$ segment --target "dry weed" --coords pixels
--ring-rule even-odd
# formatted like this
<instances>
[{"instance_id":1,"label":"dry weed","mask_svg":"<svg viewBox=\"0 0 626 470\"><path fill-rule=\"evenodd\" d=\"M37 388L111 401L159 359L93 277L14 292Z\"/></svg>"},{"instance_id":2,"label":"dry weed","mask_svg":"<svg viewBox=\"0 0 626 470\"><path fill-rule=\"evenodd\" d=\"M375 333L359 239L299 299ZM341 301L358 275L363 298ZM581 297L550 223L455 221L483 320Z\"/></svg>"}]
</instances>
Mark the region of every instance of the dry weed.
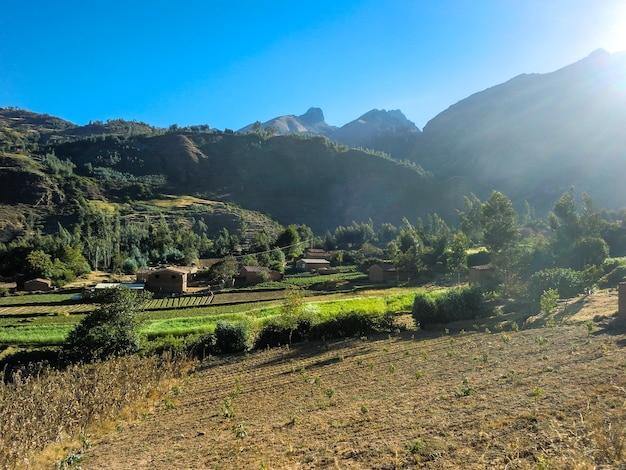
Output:
<instances>
[{"instance_id":1,"label":"dry weed","mask_svg":"<svg viewBox=\"0 0 626 470\"><path fill-rule=\"evenodd\" d=\"M134 420L150 409L156 402L168 392L173 381L180 377L190 369L192 363L185 358L166 355L159 357L146 357L128 356L88 365L73 365L63 370L57 370L47 367L28 375L16 372L7 383L0 375L0 464L2 468L31 467L33 458L47 446L57 445L86 436L89 428L121 420Z\"/></svg>"}]
</instances>

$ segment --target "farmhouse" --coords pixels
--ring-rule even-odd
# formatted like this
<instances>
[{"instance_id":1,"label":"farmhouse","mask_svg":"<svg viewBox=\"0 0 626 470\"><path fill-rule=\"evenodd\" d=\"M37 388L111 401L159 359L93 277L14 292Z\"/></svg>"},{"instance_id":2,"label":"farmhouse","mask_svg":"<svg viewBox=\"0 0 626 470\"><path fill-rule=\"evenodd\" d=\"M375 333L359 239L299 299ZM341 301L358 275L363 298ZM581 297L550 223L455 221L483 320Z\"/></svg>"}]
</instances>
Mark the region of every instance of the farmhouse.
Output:
<instances>
[{"instance_id":1,"label":"farmhouse","mask_svg":"<svg viewBox=\"0 0 626 470\"><path fill-rule=\"evenodd\" d=\"M296 261L296 268L300 270L309 272L318 271L321 269L330 268L330 261L323 259L315 259L303 258Z\"/></svg>"},{"instance_id":2,"label":"farmhouse","mask_svg":"<svg viewBox=\"0 0 626 470\"><path fill-rule=\"evenodd\" d=\"M327 252L323 249L313 248L307 248L305 251L305 259L324 259L328 261L332 261L332 254L331 254Z\"/></svg>"},{"instance_id":3,"label":"farmhouse","mask_svg":"<svg viewBox=\"0 0 626 470\"><path fill-rule=\"evenodd\" d=\"M49 291L53 290L52 283L51 281L46 279L40 278L36 278L26 281L24 284L24 290L28 292L41 291Z\"/></svg>"},{"instance_id":4,"label":"farmhouse","mask_svg":"<svg viewBox=\"0 0 626 470\"><path fill-rule=\"evenodd\" d=\"M254 284L267 281L278 281L282 279L282 275L280 272L261 266L243 266L240 270L236 279L239 284Z\"/></svg>"},{"instance_id":5,"label":"farmhouse","mask_svg":"<svg viewBox=\"0 0 626 470\"><path fill-rule=\"evenodd\" d=\"M393 282L397 281L406 280L408 276L406 272L400 271L390 262L383 262L371 266L368 272L370 282Z\"/></svg>"},{"instance_id":6,"label":"farmhouse","mask_svg":"<svg viewBox=\"0 0 626 470\"><path fill-rule=\"evenodd\" d=\"M181 294L187 291L188 270L177 267L167 267L154 270L148 272L145 288L150 291L156 294Z\"/></svg>"},{"instance_id":7,"label":"farmhouse","mask_svg":"<svg viewBox=\"0 0 626 470\"><path fill-rule=\"evenodd\" d=\"M471 266L469 269L469 282L470 286L479 285L485 288L492 288L496 287L498 283L498 279L496 273L495 266L488 264L486 265Z\"/></svg>"}]
</instances>

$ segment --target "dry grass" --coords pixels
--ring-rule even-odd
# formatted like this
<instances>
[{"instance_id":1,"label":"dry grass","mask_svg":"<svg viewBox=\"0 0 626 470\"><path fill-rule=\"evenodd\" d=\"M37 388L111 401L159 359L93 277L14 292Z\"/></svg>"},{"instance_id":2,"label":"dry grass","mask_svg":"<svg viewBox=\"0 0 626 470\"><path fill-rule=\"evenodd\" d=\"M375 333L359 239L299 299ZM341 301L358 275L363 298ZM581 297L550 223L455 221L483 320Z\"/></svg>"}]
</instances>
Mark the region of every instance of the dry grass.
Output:
<instances>
[{"instance_id":1,"label":"dry grass","mask_svg":"<svg viewBox=\"0 0 626 470\"><path fill-rule=\"evenodd\" d=\"M275 349L242 356L217 358L205 363L179 395L174 407L152 415L132 428L109 434L95 441L81 468L148 468L152 469L191 468L255 469L262 468L423 468L592 469L599 465L616 465L626 459L626 351L626 333L608 327L608 320L610 312L594 312L595 324L559 322L556 326L495 333L479 332L448 334L409 331L396 336L309 344L289 349ZM590 300L576 314L594 305Z\"/></svg>"},{"instance_id":2,"label":"dry grass","mask_svg":"<svg viewBox=\"0 0 626 470\"><path fill-rule=\"evenodd\" d=\"M143 358L131 356L91 365L75 365L61 371L43 368L37 373L27 375L15 374L11 383L6 384L0 379L0 468L51 468L53 463L65 454L69 447L80 448L85 446L85 440L92 428L100 429L114 423L135 420L146 412L168 392L173 381L179 379L190 366L189 360L167 356ZM76 444L82 438L82 444Z\"/></svg>"},{"instance_id":3,"label":"dry grass","mask_svg":"<svg viewBox=\"0 0 626 470\"><path fill-rule=\"evenodd\" d=\"M156 199L149 201L149 204L159 207L166 208L176 208L187 207L193 204L211 205L215 205L219 204L218 202L202 199L190 196L184 196L164 195L164 198L160 199Z\"/></svg>"}]
</instances>

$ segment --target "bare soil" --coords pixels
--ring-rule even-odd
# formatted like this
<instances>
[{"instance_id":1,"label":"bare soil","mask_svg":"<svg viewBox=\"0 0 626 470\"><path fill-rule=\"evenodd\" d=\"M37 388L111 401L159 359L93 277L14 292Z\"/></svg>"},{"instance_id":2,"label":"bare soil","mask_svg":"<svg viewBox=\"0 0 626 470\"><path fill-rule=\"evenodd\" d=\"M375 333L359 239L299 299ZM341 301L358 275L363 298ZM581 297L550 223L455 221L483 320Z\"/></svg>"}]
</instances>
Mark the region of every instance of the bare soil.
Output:
<instances>
[{"instance_id":1,"label":"bare soil","mask_svg":"<svg viewBox=\"0 0 626 470\"><path fill-rule=\"evenodd\" d=\"M535 318L517 331L451 333L409 330L395 335L311 343L236 356L214 358L204 361L183 387L172 392L171 398L138 423L120 423L117 430L91 439L92 445L80 466L84 469L199 469L309 469L318 468L365 469L416 468L450 469L625 468L626 450L626 328L616 323L617 295L613 290L563 302L550 323Z\"/></svg>"}]
</instances>

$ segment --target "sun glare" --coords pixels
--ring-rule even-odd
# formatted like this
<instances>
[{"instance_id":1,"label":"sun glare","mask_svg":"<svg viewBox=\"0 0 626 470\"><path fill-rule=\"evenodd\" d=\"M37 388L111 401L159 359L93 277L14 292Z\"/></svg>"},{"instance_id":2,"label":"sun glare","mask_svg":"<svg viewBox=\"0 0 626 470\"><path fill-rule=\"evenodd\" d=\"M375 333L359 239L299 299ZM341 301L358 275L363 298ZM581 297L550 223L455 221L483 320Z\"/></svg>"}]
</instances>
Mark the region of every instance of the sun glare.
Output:
<instances>
[{"instance_id":1,"label":"sun glare","mask_svg":"<svg viewBox=\"0 0 626 470\"><path fill-rule=\"evenodd\" d=\"M626 4L623 4L615 4L611 13L612 21L607 28L605 49L609 52L614 53L624 51L626 51Z\"/></svg>"}]
</instances>

